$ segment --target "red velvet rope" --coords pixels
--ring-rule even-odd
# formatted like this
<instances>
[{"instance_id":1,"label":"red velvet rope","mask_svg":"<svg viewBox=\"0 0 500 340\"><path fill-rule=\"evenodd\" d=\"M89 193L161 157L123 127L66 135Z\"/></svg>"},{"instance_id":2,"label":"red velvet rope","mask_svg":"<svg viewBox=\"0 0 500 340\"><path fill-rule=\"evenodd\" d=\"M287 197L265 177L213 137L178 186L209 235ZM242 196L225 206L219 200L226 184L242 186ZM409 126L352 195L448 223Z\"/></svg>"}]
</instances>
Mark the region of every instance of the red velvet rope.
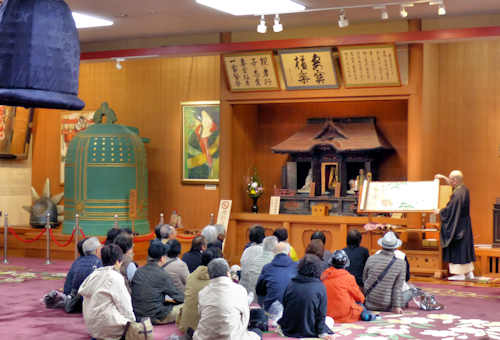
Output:
<instances>
[{"instance_id":1,"label":"red velvet rope","mask_svg":"<svg viewBox=\"0 0 500 340\"><path fill-rule=\"evenodd\" d=\"M74 235L76 230L73 230L73 231L69 240L65 243L59 243L56 239L53 234L53 230L51 228L50 231L50 235L55 244L59 246L60 247L65 247L69 245L73 240Z\"/></svg>"},{"instance_id":2,"label":"red velvet rope","mask_svg":"<svg viewBox=\"0 0 500 340\"><path fill-rule=\"evenodd\" d=\"M154 232L150 232L152 233L144 235L136 236L133 238L134 242L146 242L151 240L155 237Z\"/></svg>"},{"instance_id":3,"label":"red velvet rope","mask_svg":"<svg viewBox=\"0 0 500 340\"><path fill-rule=\"evenodd\" d=\"M40 239L43 234L45 233L46 229L45 229L42 231L34 238L30 240L27 240L23 239L18 235L16 233L12 228L8 227L8 231L18 240L25 243L31 243L36 241Z\"/></svg>"},{"instance_id":4,"label":"red velvet rope","mask_svg":"<svg viewBox=\"0 0 500 340\"><path fill-rule=\"evenodd\" d=\"M86 236L81 228L79 228L80 233L83 238L86 238Z\"/></svg>"},{"instance_id":5,"label":"red velvet rope","mask_svg":"<svg viewBox=\"0 0 500 340\"><path fill-rule=\"evenodd\" d=\"M190 240L195 239L193 238L197 236L196 235L190 236L183 236L178 234L176 237L180 239Z\"/></svg>"}]
</instances>

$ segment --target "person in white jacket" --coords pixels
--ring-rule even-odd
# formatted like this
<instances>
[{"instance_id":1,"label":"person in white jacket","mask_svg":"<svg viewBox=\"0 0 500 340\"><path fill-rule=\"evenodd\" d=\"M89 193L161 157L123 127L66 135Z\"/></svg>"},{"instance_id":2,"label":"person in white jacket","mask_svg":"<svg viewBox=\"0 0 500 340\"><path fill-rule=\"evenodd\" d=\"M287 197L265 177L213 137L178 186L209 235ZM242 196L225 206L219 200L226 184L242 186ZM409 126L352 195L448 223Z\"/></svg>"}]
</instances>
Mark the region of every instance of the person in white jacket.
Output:
<instances>
[{"instance_id":1,"label":"person in white jacket","mask_svg":"<svg viewBox=\"0 0 500 340\"><path fill-rule=\"evenodd\" d=\"M101 258L103 263L103 267L97 269L85 279L78 292L83 298L83 315L86 326L91 336L96 339L120 339L125 329L126 324L130 321L135 321L135 317L133 311L131 297L125 285L124 277L120 274L119 270L122 263L123 252L116 244L111 244L103 247L101 251Z\"/></svg>"},{"instance_id":2,"label":"person in white jacket","mask_svg":"<svg viewBox=\"0 0 500 340\"><path fill-rule=\"evenodd\" d=\"M198 309L200 316L200 320L197 328L193 336L193 340L256 340L261 339L261 334L257 334L258 330L254 331L247 330L250 312L249 310L247 293L244 287L233 282L230 277L228 263L223 258L218 258L211 261L208 265L208 272L210 279L210 283L199 292Z\"/></svg>"}]
</instances>

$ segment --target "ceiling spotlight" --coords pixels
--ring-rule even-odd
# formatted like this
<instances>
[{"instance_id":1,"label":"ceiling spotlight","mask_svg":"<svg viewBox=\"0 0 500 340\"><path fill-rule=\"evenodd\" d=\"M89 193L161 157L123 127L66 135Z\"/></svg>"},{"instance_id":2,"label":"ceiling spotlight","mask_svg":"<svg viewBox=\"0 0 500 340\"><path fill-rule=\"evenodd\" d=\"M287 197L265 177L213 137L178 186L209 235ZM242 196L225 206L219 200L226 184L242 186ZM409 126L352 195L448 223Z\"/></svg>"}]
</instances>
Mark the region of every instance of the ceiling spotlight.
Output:
<instances>
[{"instance_id":1,"label":"ceiling spotlight","mask_svg":"<svg viewBox=\"0 0 500 340\"><path fill-rule=\"evenodd\" d=\"M259 25L257 27L257 32L262 34L267 32L267 28L264 15L262 15L261 18Z\"/></svg>"},{"instance_id":2,"label":"ceiling spotlight","mask_svg":"<svg viewBox=\"0 0 500 340\"><path fill-rule=\"evenodd\" d=\"M276 14L274 20L273 31L275 32L279 32L283 31L283 26L280 22L280 19L278 14Z\"/></svg>"},{"instance_id":3,"label":"ceiling spotlight","mask_svg":"<svg viewBox=\"0 0 500 340\"><path fill-rule=\"evenodd\" d=\"M405 7L403 6L401 6L401 8L400 13L401 17L406 18L408 16L408 12L407 12Z\"/></svg>"},{"instance_id":4,"label":"ceiling spotlight","mask_svg":"<svg viewBox=\"0 0 500 340\"><path fill-rule=\"evenodd\" d=\"M384 5L384 7L381 12L381 19L383 20L387 20L389 17L386 7Z\"/></svg>"},{"instance_id":5,"label":"ceiling spotlight","mask_svg":"<svg viewBox=\"0 0 500 340\"><path fill-rule=\"evenodd\" d=\"M340 14L339 15L338 24L339 28L344 28L348 26L349 24L349 20L346 18L344 10L342 9Z\"/></svg>"},{"instance_id":6,"label":"ceiling spotlight","mask_svg":"<svg viewBox=\"0 0 500 340\"><path fill-rule=\"evenodd\" d=\"M115 66L117 70L121 70L123 67L124 66L120 63L126 60L124 59L126 58L116 58L115 61L116 62Z\"/></svg>"},{"instance_id":7,"label":"ceiling spotlight","mask_svg":"<svg viewBox=\"0 0 500 340\"><path fill-rule=\"evenodd\" d=\"M438 15L446 15L446 10L444 4L443 4L439 6L438 11Z\"/></svg>"}]
</instances>

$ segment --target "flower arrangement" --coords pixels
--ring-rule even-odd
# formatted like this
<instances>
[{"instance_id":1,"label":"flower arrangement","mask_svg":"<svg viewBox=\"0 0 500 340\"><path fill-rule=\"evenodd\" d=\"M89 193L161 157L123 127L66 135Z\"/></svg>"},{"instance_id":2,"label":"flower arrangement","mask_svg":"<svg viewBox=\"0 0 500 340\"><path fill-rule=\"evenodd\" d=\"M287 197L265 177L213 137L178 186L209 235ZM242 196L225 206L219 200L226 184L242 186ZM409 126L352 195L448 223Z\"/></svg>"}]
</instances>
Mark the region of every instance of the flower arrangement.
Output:
<instances>
[{"instance_id":1,"label":"flower arrangement","mask_svg":"<svg viewBox=\"0 0 500 340\"><path fill-rule=\"evenodd\" d=\"M264 191L262 183L259 177L258 177L256 169L254 169L254 174L251 176L247 178L247 190L246 188L247 193L250 198L256 198L260 197L263 193Z\"/></svg>"}]
</instances>

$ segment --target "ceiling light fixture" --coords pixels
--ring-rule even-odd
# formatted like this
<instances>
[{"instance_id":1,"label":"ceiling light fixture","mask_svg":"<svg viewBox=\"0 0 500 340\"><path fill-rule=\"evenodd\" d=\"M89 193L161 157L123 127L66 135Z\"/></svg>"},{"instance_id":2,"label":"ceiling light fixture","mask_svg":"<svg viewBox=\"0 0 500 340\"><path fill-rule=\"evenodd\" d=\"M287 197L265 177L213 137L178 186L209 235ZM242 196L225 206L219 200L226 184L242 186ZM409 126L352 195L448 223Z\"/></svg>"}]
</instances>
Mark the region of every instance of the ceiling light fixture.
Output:
<instances>
[{"instance_id":1,"label":"ceiling light fixture","mask_svg":"<svg viewBox=\"0 0 500 340\"><path fill-rule=\"evenodd\" d=\"M276 14L274 20L273 31L276 32L282 32L283 30L283 26L280 22L280 19L278 14Z\"/></svg>"},{"instance_id":2,"label":"ceiling light fixture","mask_svg":"<svg viewBox=\"0 0 500 340\"><path fill-rule=\"evenodd\" d=\"M305 6L292 0L214 0L196 0L196 2L202 5L237 16L246 15L271 15L277 13L295 13L305 10Z\"/></svg>"},{"instance_id":3,"label":"ceiling light fixture","mask_svg":"<svg viewBox=\"0 0 500 340\"><path fill-rule=\"evenodd\" d=\"M408 12L406 11L406 7L402 5L401 6L400 13L401 17L406 18L408 16Z\"/></svg>"},{"instance_id":4,"label":"ceiling light fixture","mask_svg":"<svg viewBox=\"0 0 500 340\"><path fill-rule=\"evenodd\" d=\"M116 62L115 66L117 70L122 70L123 66L123 65L120 63L125 61L125 58L115 58L115 62Z\"/></svg>"},{"instance_id":5,"label":"ceiling light fixture","mask_svg":"<svg viewBox=\"0 0 500 340\"><path fill-rule=\"evenodd\" d=\"M262 15L260 21L260 22L257 27L257 32L262 34L267 32L267 28L264 15Z\"/></svg>"},{"instance_id":6,"label":"ceiling light fixture","mask_svg":"<svg viewBox=\"0 0 500 340\"><path fill-rule=\"evenodd\" d=\"M373 9L376 10L381 10L381 20L386 20L390 17L389 16L386 5L381 5L377 6L374 6Z\"/></svg>"},{"instance_id":7,"label":"ceiling light fixture","mask_svg":"<svg viewBox=\"0 0 500 340\"><path fill-rule=\"evenodd\" d=\"M439 6L438 11L438 15L443 16L441 15L446 15L446 10L444 4L440 5Z\"/></svg>"},{"instance_id":8,"label":"ceiling light fixture","mask_svg":"<svg viewBox=\"0 0 500 340\"><path fill-rule=\"evenodd\" d=\"M339 15L338 24L339 28L344 28L348 26L349 25L349 21L346 17L344 9L342 9Z\"/></svg>"},{"instance_id":9,"label":"ceiling light fixture","mask_svg":"<svg viewBox=\"0 0 500 340\"><path fill-rule=\"evenodd\" d=\"M98 27L102 27L109 26L113 25L113 21L93 16L77 12L72 12L72 15L76 25L76 29L80 29Z\"/></svg>"}]
</instances>

